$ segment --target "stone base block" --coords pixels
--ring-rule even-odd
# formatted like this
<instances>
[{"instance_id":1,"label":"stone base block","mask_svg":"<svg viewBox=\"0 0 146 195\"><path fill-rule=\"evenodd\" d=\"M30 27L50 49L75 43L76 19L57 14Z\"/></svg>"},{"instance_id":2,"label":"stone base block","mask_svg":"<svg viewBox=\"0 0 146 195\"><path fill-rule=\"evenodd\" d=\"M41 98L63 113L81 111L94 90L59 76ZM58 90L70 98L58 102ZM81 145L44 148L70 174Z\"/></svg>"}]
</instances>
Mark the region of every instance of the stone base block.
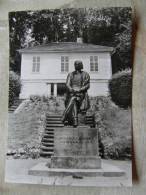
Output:
<instances>
[{"instance_id":1,"label":"stone base block","mask_svg":"<svg viewBox=\"0 0 146 195\"><path fill-rule=\"evenodd\" d=\"M71 127L55 128L54 131L54 156L62 157L63 156L98 156L98 142L97 129L95 128L91 128L87 126L79 126L76 128Z\"/></svg>"},{"instance_id":2,"label":"stone base block","mask_svg":"<svg viewBox=\"0 0 146 195\"><path fill-rule=\"evenodd\" d=\"M52 167L50 168L63 168L68 169L72 168L73 170L73 168L80 169L97 169L101 168L101 158L97 156L98 157L94 156L69 156L71 157L67 156L52 156L51 159L51 166L50 164L48 165Z\"/></svg>"},{"instance_id":3,"label":"stone base block","mask_svg":"<svg viewBox=\"0 0 146 195\"><path fill-rule=\"evenodd\" d=\"M80 176L85 177L83 176L90 177L95 177L99 176L110 177L118 177L125 176L125 172L117 167L109 164L106 164L102 163L102 168L100 169L66 169L50 168L45 164L47 163L39 163L30 169L28 173L29 175L38 176L44 176L48 177L53 176L77 176L75 175Z\"/></svg>"}]
</instances>

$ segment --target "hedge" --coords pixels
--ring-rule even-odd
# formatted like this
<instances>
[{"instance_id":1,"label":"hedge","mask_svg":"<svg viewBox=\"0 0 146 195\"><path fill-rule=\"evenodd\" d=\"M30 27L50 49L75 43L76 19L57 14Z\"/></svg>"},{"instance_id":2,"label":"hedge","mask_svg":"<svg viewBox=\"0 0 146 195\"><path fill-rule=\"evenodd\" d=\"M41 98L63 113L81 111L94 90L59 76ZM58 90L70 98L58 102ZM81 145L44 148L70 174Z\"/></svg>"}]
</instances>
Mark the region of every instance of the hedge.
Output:
<instances>
[{"instance_id":1,"label":"hedge","mask_svg":"<svg viewBox=\"0 0 146 195\"><path fill-rule=\"evenodd\" d=\"M15 72L11 71L9 73L9 107L12 106L15 100L15 99L19 97L20 90L21 88L21 84L19 74L18 76Z\"/></svg>"},{"instance_id":2,"label":"hedge","mask_svg":"<svg viewBox=\"0 0 146 195\"><path fill-rule=\"evenodd\" d=\"M122 108L126 108L131 107L132 99L132 76L131 71L130 69L126 70L128 69L121 71L113 75L112 79L109 82L109 90L111 97L112 101L117 105Z\"/></svg>"}]
</instances>

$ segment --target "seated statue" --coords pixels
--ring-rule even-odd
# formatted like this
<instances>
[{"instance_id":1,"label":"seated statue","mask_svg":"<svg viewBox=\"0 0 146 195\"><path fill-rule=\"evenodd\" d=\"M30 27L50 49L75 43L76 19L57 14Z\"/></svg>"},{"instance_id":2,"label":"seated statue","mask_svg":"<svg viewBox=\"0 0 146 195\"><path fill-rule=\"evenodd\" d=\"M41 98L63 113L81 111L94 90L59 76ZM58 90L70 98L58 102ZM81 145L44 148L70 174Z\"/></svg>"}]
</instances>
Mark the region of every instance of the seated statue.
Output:
<instances>
[{"instance_id":1,"label":"seated statue","mask_svg":"<svg viewBox=\"0 0 146 195\"><path fill-rule=\"evenodd\" d=\"M88 94L87 91L90 87L90 77L88 73L84 71L82 71L83 67L83 65L82 61L75 61L74 65L76 70L68 74L66 82L67 93L66 94L65 106L66 108L63 114L62 121L65 124L72 125L75 127L79 126L78 125L78 114L80 113L84 113L84 115L89 108L90 107Z\"/></svg>"}]
</instances>

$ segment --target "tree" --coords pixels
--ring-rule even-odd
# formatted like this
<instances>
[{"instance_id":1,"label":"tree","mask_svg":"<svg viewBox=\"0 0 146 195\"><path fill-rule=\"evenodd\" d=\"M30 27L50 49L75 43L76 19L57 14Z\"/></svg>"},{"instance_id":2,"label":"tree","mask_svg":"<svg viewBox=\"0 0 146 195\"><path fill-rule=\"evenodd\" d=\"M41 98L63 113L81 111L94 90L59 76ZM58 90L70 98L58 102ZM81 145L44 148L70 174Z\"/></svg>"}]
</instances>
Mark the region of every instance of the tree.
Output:
<instances>
[{"instance_id":1,"label":"tree","mask_svg":"<svg viewBox=\"0 0 146 195\"><path fill-rule=\"evenodd\" d=\"M72 41L76 41L77 37L82 36L85 43L90 43L94 44L101 45L111 46L115 48L115 52L112 57L113 67L113 73L131 66L131 31L132 27L131 14L131 8L105 8L100 10L88 8L84 8L78 9L70 8L72 9L63 9L47 10L35 11L15 12L11 12L9 16L10 20L10 65L11 69L15 71L20 72L20 56L16 49L19 49L25 47L43 44L46 44L50 42Z\"/></svg>"},{"instance_id":2,"label":"tree","mask_svg":"<svg viewBox=\"0 0 146 195\"><path fill-rule=\"evenodd\" d=\"M19 73L20 71L20 56L17 50L23 47L24 47L27 31L27 29L29 29L31 25L31 21L29 16L28 13L28 12L23 11L25 12L10 12L9 15L9 29L10 35L9 33L10 41L10 69L15 71Z\"/></svg>"}]
</instances>

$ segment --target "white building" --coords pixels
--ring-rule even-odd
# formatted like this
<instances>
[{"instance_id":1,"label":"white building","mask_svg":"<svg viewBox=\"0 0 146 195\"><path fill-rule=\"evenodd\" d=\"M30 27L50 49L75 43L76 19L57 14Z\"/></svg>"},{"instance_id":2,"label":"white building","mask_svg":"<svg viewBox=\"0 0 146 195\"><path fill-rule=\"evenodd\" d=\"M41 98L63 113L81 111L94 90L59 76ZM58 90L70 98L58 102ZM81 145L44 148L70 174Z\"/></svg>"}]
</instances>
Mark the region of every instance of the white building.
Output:
<instances>
[{"instance_id":1,"label":"white building","mask_svg":"<svg viewBox=\"0 0 146 195\"><path fill-rule=\"evenodd\" d=\"M44 46L35 46L31 48L26 48L18 50L22 54L21 63L21 78L22 86L21 91L20 98L24 99L29 97L31 95L43 95L48 96L52 95L56 96L63 95L65 91L65 84L68 73L74 71L74 60L81 60L84 66L84 70L90 74L90 84L89 95L91 96L108 95L108 81L111 77L112 73L111 56L113 49L112 47L102 46L90 44L82 43L80 39L76 42L60 42L50 43Z\"/></svg>"}]
</instances>

